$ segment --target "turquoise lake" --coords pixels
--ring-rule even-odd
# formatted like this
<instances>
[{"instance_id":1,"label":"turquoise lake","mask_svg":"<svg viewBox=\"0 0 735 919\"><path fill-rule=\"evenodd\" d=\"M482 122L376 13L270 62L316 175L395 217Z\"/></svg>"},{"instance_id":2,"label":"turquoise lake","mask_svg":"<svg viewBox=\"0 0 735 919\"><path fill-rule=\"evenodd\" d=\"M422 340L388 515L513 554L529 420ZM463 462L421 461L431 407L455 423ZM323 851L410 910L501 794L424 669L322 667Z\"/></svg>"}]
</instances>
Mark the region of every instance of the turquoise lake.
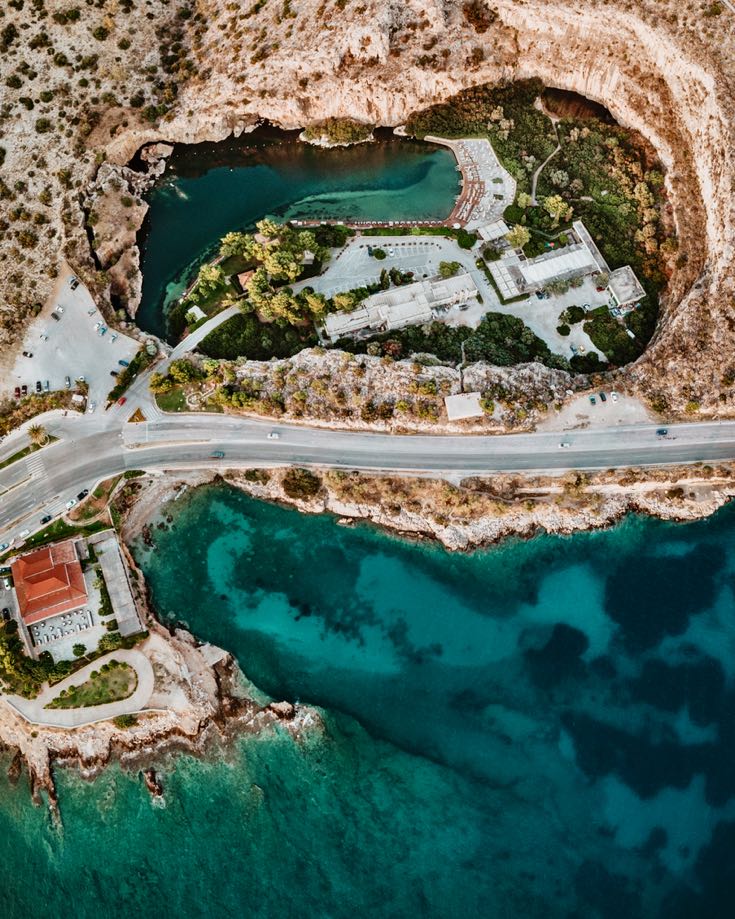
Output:
<instances>
[{"instance_id":1,"label":"turquoise lake","mask_svg":"<svg viewBox=\"0 0 735 919\"><path fill-rule=\"evenodd\" d=\"M446 149L413 140L395 138L383 130L374 143L345 148L323 149L298 142L296 133L261 129L238 139L178 147L168 162L165 175L148 196L150 208L143 234L143 298L135 322L144 330L165 336L165 308L183 292L204 258L212 255L220 237L231 230L250 228L266 214L284 219L403 220L443 220L450 213L461 186L454 155Z\"/></svg>"},{"instance_id":2,"label":"turquoise lake","mask_svg":"<svg viewBox=\"0 0 735 919\"><path fill-rule=\"evenodd\" d=\"M676 525L632 516L610 531L563 538L543 536L465 555L449 554L436 545L407 543L364 526L344 528L328 517L313 517L253 500L225 485L195 490L165 510L174 518L154 529L155 548L135 547L162 619L186 622L197 635L233 651L250 680L273 696L323 706L327 732L296 742L281 732L240 739L228 754L202 762L181 756L162 761L165 807L152 802L139 776L113 767L91 785L60 769L61 829L29 802L26 784L0 783L0 857L6 874L3 917L322 917L675 917L729 917L735 914L735 550L735 515L730 508L699 524Z\"/></svg>"}]
</instances>

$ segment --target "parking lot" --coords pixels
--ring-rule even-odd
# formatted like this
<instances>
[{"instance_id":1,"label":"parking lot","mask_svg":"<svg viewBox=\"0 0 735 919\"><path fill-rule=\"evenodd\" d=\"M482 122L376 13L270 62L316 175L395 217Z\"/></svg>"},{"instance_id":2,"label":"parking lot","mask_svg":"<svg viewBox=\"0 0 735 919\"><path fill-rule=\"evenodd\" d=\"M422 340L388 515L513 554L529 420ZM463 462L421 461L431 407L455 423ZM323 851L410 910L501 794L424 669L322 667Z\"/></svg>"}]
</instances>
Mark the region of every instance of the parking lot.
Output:
<instances>
[{"instance_id":1,"label":"parking lot","mask_svg":"<svg viewBox=\"0 0 735 919\"><path fill-rule=\"evenodd\" d=\"M72 386L75 380L83 376L89 387L88 406L95 404L97 410L103 408L108 394L115 382L110 372L122 370L118 360L130 361L139 348L139 342L108 328L87 289L81 283L73 291L69 283L74 276L68 273L61 279L58 295L28 327L22 348L30 357L19 354L9 375L1 381L6 394L12 395L16 386L27 385L29 393L36 392L38 380L42 389L59 390L66 388L67 376ZM105 334L99 334L101 328L106 328ZM56 321L51 313L60 317Z\"/></svg>"},{"instance_id":2,"label":"parking lot","mask_svg":"<svg viewBox=\"0 0 735 919\"><path fill-rule=\"evenodd\" d=\"M396 267L403 271L413 271L417 280L436 275L440 261L450 259L457 245L443 238L370 237L357 237L328 265L325 274L293 285L295 291L307 285L329 297L337 293L379 281L382 269ZM370 247L383 249L387 254L386 260L378 260L368 253Z\"/></svg>"}]
</instances>

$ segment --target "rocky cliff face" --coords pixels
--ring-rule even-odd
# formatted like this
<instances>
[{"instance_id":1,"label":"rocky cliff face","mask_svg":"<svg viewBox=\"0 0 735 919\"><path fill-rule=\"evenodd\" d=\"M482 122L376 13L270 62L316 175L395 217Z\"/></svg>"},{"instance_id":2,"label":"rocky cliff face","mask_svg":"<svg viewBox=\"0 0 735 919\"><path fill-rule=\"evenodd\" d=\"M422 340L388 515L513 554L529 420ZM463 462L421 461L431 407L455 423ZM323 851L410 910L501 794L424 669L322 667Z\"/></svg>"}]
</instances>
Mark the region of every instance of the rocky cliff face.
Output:
<instances>
[{"instance_id":1,"label":"rocky cliff face","mask_svg":"<svg viewBox=\"0 0 735 919\"><path fill-rule=\"evenodd\" d=\"M200 0L184 4L176 25L191 66L161 121L149 124L124 106L111 110L87 140L110 161L123 165L145 142L216 140L247 129L264 117L289 129L337 115L389 126L401 123L411 111L443 99L462 88L496 80L538 76L549 85L576 91L606 105L621 122L638 130L652 142L668 170L667 181L679 237L678 267L667 294L660 326L648 353L625 373L664 408L712 414L729 408L735 371L732 268L735 215L733 196L735 122L732 90L735 17L724 7L719 16L689 0L642 0L634 5L624 0L500 0L470 4L460 0L312 0L231 4L221 0ZM162 23L172 12L153 2L151 15Z\"/></svg>"}]
</instances>

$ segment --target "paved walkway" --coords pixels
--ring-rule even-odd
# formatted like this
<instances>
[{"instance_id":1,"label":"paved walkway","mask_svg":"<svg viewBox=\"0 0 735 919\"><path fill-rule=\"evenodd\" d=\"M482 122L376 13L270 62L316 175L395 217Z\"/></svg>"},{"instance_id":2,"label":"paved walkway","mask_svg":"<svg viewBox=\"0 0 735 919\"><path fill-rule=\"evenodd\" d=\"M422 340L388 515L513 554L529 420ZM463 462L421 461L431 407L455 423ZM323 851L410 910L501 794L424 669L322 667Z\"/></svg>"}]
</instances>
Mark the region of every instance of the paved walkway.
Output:
<instances>
[{"instance_id":1,"label":"paved walkway","mask_svg":"<svg viewBox=\"0 0 735 919\"><path fill-rule=\"evenodd\" d=\"M154 674L149 659L138 650L120 649L87 665L69 677L51 687L46 686L36 698L31 700L12 695L4 696L5 703L31 723L46 726L65 728L73 728L113 718L120 715L137 713L145 709L154 689ZM127 663L136 670L138 678L137 688L129 698L116 702L78 709L45 709L45 705L57 697L62 689L83 684L90 674L112 659Z\"/></svg>"}]
</instances>

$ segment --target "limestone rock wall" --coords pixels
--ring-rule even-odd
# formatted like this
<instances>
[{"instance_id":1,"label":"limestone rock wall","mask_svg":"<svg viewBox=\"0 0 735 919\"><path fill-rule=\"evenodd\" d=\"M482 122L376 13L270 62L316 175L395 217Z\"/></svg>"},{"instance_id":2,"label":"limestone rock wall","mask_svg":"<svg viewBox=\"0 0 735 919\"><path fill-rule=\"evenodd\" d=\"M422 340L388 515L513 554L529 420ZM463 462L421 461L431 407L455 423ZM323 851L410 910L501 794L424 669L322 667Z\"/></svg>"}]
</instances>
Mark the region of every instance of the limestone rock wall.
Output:
<instances>
[{"instance_id":1,"label":"limestone rock wall","mask_svg":"<svg viewBox=\"0 0 735 919\"><path fill-rule=\"evenodd\" d=\"M229 3L224 0L185 0L174 9L162 0L150 0L147 16L133 15L133 3L103 0L91 11L84 7L80 31L45 20L54 52L67 51L66 86L54 89L54 98L28 114L12 107L3 131L13 136L1 174L8 187L33 172L33 195L40 190L44 174L69 170L65 193L49 206L54 235L35 251L23 252L1 285L2 303L15 303L18 290L34 289L38 300L48 287L49 255L54 246L75 263L84 259L79 206L73 190L84 185L95 162L126 163L141 146L151 141L190 142L219 139L251 129L262 117L291 129L335 115L386 125L400 124L412 110L436 102L469 85L536 75L553 86L577 91L606 105L621 122L641 131L655 146L668 169L667 180L681 247L657 334L648 353L624 373L647 394L674 411L708 414L730 410L731 385L735 377L733 282L735 114L733 110L735 19L726 7L717 16L693 0L488 0L484 26L465 16L463 0L303 0ZM40 70L48 57L45 45L29 51L22 31L2 60L3 76L14 71L20 53ZM73 55L92 51L100 58L86 90L79 90ZM41 113L55 121L56 134L39 139L35 123ZM134 88L163 113L131 107ZM96 43L89 34L99 18L110 36ZM110 278L101 278L96 289L103 295ZM48 0L53 13L65 4ZM37 157L39 142L46 158Z\"/></svg>"}]
</instances>

